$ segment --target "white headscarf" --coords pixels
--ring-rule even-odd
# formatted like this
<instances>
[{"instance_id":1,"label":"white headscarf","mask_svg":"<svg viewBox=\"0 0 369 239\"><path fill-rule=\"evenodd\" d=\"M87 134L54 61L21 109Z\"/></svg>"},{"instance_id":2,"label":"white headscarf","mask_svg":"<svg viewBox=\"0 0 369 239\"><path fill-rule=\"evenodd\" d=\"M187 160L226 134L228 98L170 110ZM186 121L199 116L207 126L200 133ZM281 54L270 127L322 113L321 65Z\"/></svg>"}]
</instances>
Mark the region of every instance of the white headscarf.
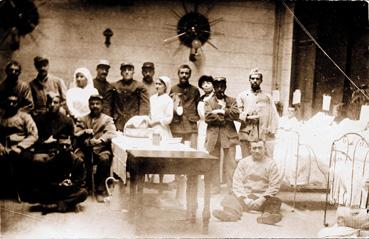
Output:
<instances>
[{"instance_id":1,"label":"white headscarf","mask_svg":"<svg viewBox=\"0 0 369 239\"><path fill-rule=\"evenodd\" d=\"M169 77L165 76L160 76L159 79L164 83L166 87L166 91L165 93L169 94L171 89L171 79Z\"/></svg>"},{"instance_id":2,"label":"white headscarf","mask_svg":"<svg viewBox=\"0 0 369 239\"><path fill-rule=\"evenodd\" d=\"M76 81L76 77L78 73L79 73L83 74L86 78L87 80L87 84L85 88L94 88L93 83L92 76L89 70L85 67L79 67L81 68L77 68L74 73L73 81L70 88L78 87L77 86Z\"/></svg>"},{"instance_id":3,"label":"white headscarf","mask_svg":"<svg viewBox=\"0 0 369 239\"><path fill-rule=\"evenodd\" d=\"M75 69L74 76L71 86L68 90L66 94L66 103L69 110L70 114L77 118L82 117L89 114L90 112L88 101L89 97L94 94L98 94L98 90L94 88L92 77L90 71L84 67ZM76 77L78 73L82 74L86 77L87 81L87 85L83 88L77 87L76 82Z\"/></svg>"}]
</instances>

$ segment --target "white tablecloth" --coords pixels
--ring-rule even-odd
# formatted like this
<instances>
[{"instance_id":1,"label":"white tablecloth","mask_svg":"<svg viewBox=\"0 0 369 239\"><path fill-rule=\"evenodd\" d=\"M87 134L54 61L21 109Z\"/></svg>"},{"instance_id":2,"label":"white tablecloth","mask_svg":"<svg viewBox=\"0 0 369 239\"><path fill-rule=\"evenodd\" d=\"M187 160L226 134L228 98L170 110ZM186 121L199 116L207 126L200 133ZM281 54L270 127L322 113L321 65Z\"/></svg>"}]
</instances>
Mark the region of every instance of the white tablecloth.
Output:
<instances>
[{"instance_id":1,"label":"white tablecloth","mask_svg":"<svg viewBox=\"0 0 369 239\"><path fill-rule=\"evenodd\" d=\"M127 150L133 150L131 149L142 150L148 150L169 151L196 151L196 150L184 144L180 143L175 143L171 141L163 141L157 146L152 144L152 139L146 138L137 138L129 137L122 135L120 135L112 139L113 162L112 165L113 172L117 174L123 181L125 184L126 180L126 172Z\"/></svg>"}]
</instances>

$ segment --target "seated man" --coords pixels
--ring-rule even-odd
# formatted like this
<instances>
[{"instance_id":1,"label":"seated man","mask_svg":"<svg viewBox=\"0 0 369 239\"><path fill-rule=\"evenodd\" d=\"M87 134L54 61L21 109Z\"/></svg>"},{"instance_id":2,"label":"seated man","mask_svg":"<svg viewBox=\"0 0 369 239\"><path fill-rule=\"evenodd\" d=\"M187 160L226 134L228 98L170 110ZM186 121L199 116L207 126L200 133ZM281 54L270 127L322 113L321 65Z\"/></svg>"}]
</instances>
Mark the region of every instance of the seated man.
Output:
<instances>
[{"instance_id":1,"label":"seated man","mask_svg":"<svg viewBox=\"0 0 369 239\"><path fill-rule=\"evenodd\" d=\"M74 136L74 127L73 120L64 114L60 113L60 109L62 106L62 104L60 96L52 92L47 92L47 98L46 103L47 111L41 114L37 117L35 117L35 121L38 128L38 132L39 138L35 146L35 153L49 153L58 149L59 144L63 144L70 145L71 141ZM39 161L39 157L36 157L35 160Z\"/></svg>"},{"instance_id":2,"label":"seated man","mask_svg":"<svg viewBox=\"0 0 369 239\"><path fill-rule=\"evenodd\" d=\"M38 184L33 186L32 195L33 197L30 203L41 203L43 212L44 213L55 211L60 212L74 211L78 203L80 203L86 200L88 193L85 187L84 189L86 173L83 160L79 158L69 150L68 145L63 144L59 145L61 150L56 151L55 153L43 158L45 167L42 171L42 179Z\"/></svg>"},{"instance_id":3,"label":"seated man","mask_svg":"<svg viewBox=\"0 0 369 239\"><path fill-rule=\"evenodd\" d=\"M26 182L28 170L26 170L32 158L32 154L29 149L36 141L38 137L37 127L31 116L27 113L19 110L19 99L15 94L11 94L5 98L3 102L0 102L1 106L0 113L0 189L0 195L9 193L10 192L14 192L14 188L18 192L21 181L25 189L26 187L23 182Z\"/></svg>"},{"instance_id":4,"label":"seated man","mask_svg":"<svg viewBox=\"0 0 369 239\"><path fill-rule=\"evenodd\" d=\"M113 119L109 116L103 113L102 114L103 106L103 97L100 95L92 95L89 99L90 114L79 119L77 122L75 134L78 139L80 149L78 153L81 157L85 157L85 161L87 169L87 183L91 190L95 190L92 186L92 164L97 164L95 181L97 194L96 199L99 202L104 202L104 198L107 194L105 186L105 179L110 176L110 170L112 162L111 139L114 137L116 130Z\"/></svg>"},{"instance_id":5,"label":"seated man","mask_svg":"<svg viewBox=\"0 0 369 239\"><path fill-rule=\"evenodd\" d=\"M233 191L222 200L223 210L214 210L213 215L221 221L236 221L240 219L243 211L248 211L252 210L261 211L262 215L257 218L257 223L270 224L275 224L282 220L282 215L279 213L281 205L281 200L275 196L279 192L280 184L280 178L278 168L274 161L266 156L265 151L265 145L262 140L251 142L251 155L239 161L233 177Z\"/></svg>"},{"instance_id":6,"label":"seated man","mask_svg":"<svg viewBox=\"0 0 369 239\"><path fill-rule=\"evenodd\" d=\"M39 139L35 145L35 154L33 160L32 175L33 182L32 198L31 202L37 202L44 204L42 209L49 210L53 210L63 212L75 209L77 204L84 201L87 197L87 191L84 187L86 174L83 160L76 157L71 150L71 139L74 134L74 127L72 119L61 113L60 110L62 104L60 96L50 91L47 95L47 99L46 103L47 111L39 115L36 120L39 134Z\"/></svg>"}]
</instances>

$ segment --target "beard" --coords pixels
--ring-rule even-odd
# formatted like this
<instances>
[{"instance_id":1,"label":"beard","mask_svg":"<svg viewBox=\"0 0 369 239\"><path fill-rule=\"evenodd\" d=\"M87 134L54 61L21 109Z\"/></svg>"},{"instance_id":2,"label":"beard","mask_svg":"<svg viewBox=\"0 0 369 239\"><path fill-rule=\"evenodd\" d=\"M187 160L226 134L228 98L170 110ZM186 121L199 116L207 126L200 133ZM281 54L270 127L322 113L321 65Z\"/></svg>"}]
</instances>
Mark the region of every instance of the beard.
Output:
<instances>
[{"instance_id":1,"label":"beard","mask_svg":"<svg viewBox=\"0 0 369 239\"><path fill-rule=\"evenodd\" d=\"M91 109L91 113L90 111L91 116L96 117L100 115L101 114L101 110L99 109Z\"/></svg>"},{"instance_id":2,"label":"beard","mask_svg":"<svg viewBox=\"0 0 369 239\"><path fill-rule=\"evenodd\" d=\"M185 78L181 78L180 81L179 85L180 84L182 86L188 86L189 84L189 80Z\"/></svg>"},{"instance_id":3,"label":"beard","mask_svg":"<svg viewBox=\"0 0 369 239\"><path fill-rule=\"evenodd\" d=\"M252 84L251 87L254 92L260 90L260 85L254 84Z\"/></svg>"},{"instance_id":4,"label":"beard","mask_svg":"<svg viewBox=\"0 0 369 239\"><path fill-rule=\"evenodd\" d=\"M143 77L143 80L148 83L152 83L153 82L153 78L150 76L147 75Z\"/></svg>"},{"instance_id":5,"label":"beard","mask_svg":"<svg viewBox=\"0 0 369 239\"><path fill-rule=\"evenodd\" d=\"M225 93L223 92L216 92L216 97L219 99L224 99L225 97Z\"/></svg>"}]
</instances>

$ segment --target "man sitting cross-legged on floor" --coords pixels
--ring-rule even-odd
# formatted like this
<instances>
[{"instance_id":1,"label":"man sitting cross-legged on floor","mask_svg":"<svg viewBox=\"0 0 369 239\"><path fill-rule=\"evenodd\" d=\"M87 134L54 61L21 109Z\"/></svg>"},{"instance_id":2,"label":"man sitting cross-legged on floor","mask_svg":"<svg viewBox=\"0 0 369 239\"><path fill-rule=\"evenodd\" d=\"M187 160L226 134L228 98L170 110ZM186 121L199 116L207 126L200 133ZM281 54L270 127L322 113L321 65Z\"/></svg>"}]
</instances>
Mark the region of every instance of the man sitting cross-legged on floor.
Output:
<instances>
[{"instance_id":1,"label":"man sitting cross-legged on floor","mask_svg":"<svg viewBox=\"0 0 369 239\"><path fill-rule=\"evenodd\" d=\"M282 220L282 215L280 214L281 200L275 196L279 192L280 186L280 175L276 163L265 155L265 145L263 141L257 141L251 142L251 155L239 161L233 177L233 185L232 192L224 197L221 203L223 210L214 210L213 215L221 221L236 221L241 219L242 212L254 210L262 212L262 215L257 218L257 223L270 224L275 224Z\"/></svg>"}]
</instances>

